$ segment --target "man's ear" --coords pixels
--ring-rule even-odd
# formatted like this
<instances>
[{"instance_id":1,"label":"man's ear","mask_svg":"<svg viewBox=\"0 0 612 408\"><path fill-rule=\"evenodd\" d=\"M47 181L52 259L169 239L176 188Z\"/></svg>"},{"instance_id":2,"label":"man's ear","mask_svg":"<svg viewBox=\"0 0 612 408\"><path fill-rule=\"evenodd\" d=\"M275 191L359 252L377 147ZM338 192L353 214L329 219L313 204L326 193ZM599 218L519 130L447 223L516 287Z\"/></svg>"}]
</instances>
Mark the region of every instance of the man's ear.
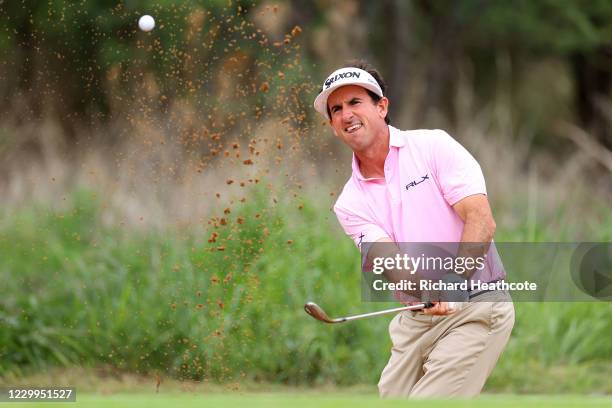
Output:
<instances>
[{"instance_id":1,"label":"man's ear","mask_svg":"<svg viewBox=\"0 0 612 408\"><path fill-rule=\"evenodd\" d=\"M388 112L389 102L388 98L387 98L383 96L377 103L377 106L379 114L381 118L385 118L386 117Z\"/></svg>"},{"instance_id":2,"label":"man's ear","mask_svg":"<svg viewBox=\"0 0 612 408\"><path fill-rule=\"evenodd\" d=\"M332 125L332 121L330 118L329 123L329 124L331 128L334 135L334 136L338 137L338 135L335 129Z\"/></svg>"}]
</instances>

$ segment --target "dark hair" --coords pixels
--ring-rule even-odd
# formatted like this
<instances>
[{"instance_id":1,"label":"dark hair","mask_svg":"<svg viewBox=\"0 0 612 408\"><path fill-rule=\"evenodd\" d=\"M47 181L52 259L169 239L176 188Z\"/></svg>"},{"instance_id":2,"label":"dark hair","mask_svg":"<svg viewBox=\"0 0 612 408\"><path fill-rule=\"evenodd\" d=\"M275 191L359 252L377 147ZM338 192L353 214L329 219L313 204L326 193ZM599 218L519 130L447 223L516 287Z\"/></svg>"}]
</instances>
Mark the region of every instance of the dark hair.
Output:
<instances>
[{"instance_id":1,"label":"dark hair","mask_svg":"<svg viewBox=\"0 0 612 408\"><path fill-rule=\"evenodd\" d=\"M387 86L382 76L375 68L365 61L361 60L352 60L345 65L348 67L353 67L361 69L367 72L374 77L381 89L384 97L386 96ZM372 99L374 103L378 103L380 100L382 98L375 93L371 91L366 89L366 91ZM388 112L384 119L386 124L390 124L390 120ZM327 111L329 117L331 117L331 113L328 106Z\"/></svg>"}]
</instances>

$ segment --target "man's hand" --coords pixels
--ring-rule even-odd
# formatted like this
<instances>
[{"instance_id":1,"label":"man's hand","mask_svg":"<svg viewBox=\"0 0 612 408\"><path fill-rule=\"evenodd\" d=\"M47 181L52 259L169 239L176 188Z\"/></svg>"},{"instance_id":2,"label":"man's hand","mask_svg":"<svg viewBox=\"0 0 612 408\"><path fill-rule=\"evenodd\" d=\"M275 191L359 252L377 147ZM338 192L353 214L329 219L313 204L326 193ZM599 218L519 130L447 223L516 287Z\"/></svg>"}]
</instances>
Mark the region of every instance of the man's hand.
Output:
<instances>
[{"instance_id":1,"label":"man's hand","mask_svg":"<svg viewBox=\"0 0 612 408\"><path fill-rule=\"evenodd\" d=\"M431 302L435 305L432 307L427 309L423 309L423 313L429 315L448 315L452 314L456 312L456 310L450 307L450 302Z\"/></svg>"}]
</instances>

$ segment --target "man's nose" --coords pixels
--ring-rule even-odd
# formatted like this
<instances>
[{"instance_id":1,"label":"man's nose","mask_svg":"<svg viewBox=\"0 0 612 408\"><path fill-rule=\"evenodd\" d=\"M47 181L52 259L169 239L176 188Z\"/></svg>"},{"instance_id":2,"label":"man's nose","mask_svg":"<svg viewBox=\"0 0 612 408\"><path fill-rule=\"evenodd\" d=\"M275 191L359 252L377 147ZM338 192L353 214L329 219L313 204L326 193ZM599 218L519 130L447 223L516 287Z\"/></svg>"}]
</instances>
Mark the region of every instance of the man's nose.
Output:
<instances>
[{"instance_id":1,"label":"man's nose","mask_svg":"<svg viewBox=\"0 0 612 408\"><path fill-rule=\"evenodd\" d=\"M353 118L353 114L352 109L350 105L345 105L342 110L342 117L343 121L347 122L351 120Z\"/></svg>"}]
</instances>

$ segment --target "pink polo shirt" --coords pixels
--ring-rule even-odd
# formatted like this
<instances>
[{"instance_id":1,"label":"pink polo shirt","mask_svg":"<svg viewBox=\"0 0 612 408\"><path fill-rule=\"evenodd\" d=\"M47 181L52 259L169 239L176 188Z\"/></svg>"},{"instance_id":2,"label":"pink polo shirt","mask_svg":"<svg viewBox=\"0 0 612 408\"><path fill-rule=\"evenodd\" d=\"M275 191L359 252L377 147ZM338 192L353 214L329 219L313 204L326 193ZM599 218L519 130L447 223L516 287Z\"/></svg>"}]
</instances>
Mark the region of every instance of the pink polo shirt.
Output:
<instances>
[{"instance_id":1,"label":"pink polo shirt","mask_svg":"<svg viewBox=\"0 0 612 408\"><path fill-rule=\"evenodd\" d=\"M336 215L346 234L352 238L358 247L363 242L374 242L386 236L396 242L460 242L464 223L451 206L467 196L486 193L485 181L479 164L467 150L443 130L421 130L401 131L389 125L390 134L389 151L384 165L385 177L365 179L361 174L356 158L353 154L352 173L334 207ZM492 280L504 278L503 268L494 267L478 274L480 279ZM493 246L487 255L498 255Z\"/></svg>"}]
</instances>

